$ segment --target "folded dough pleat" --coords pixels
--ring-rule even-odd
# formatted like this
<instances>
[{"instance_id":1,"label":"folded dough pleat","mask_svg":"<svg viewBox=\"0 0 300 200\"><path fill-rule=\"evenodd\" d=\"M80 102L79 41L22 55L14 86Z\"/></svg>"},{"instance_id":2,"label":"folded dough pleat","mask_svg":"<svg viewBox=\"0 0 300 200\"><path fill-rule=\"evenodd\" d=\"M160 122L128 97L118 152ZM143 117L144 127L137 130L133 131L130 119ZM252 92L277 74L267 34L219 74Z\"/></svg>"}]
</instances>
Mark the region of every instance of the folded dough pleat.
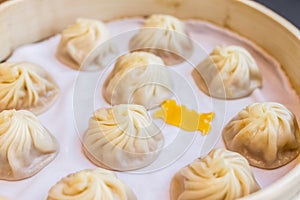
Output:
<instances>
[{"instance_id":1,"label":"folded dough pleat","mask_svg":"<svg viewBox=\"0 0 300 200\"><path fill-rule=\"evenodd\" d=\"M5 180L18 180L30 177L37 173L51 162L55 158L59 148L56 139L48 131L31 112L23 110L15 111L17 110L5 110L0 113L0 179Z\"/></svg>"},{"instance_id":2,"label":"folded dough pleat","mask_svg":"<svg viewBox=\"0 0 300 200\"><path fill-rule=\"evenodd\" d=\"M49 74L45 70L39 66L35 64L26 62L14 63L5 62L0 64L0 111L4 110L13 109L18 109L16 110L25 109L34 112L35 114L39 114L46 111L54 103L58 96L59 92L59 87Z\"/></svg>"}]
</instances>

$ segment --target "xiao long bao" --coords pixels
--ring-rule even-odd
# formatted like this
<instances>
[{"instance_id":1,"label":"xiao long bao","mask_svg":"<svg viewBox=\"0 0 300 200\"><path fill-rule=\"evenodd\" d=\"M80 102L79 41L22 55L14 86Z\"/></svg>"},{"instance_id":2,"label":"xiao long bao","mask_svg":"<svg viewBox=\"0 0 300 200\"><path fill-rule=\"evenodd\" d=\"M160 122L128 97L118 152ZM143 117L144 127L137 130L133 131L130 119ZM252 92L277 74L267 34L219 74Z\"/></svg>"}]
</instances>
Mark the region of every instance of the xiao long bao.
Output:
<instances>
[{"instance_id":1,"label":"xiao long bao","mask_svg":"<svg viewBox=\"0 0 300 200\"><path fill-rule=\"evenodd\" d=\"M57 57L61 62L74 69L78 70L89 71L99 69L105 67L110 63L110 59L114 57L117 52L117 49L110 39L110 35L104 23L100 21L91 19L84 19L80 18L82 19L77 19L76 23L69 26L64 30L61 35L61 39L56 53Z\"/></svg>"},{"instance_id":2,"label":"xiao long bao","mask_svg":"<svg viewBox=\"0 0 300 200\"><path fill-rule=\"evenodd\" d=\"M32 176L38 172L51 162L55 158L58 151L58 144L56 140L40 122L35 115L28 111L22 110L17 111L15 110L5 110L0 113L0 180L18 180L27 178Z\"/></svg>"},{"instance_id":3,"label":"xiao long bao","mask_svg":"<svg viewBox=\"0 0 300 200\"><path fill-rule=\"evenodd\" d=\"M170 191L171 200L188 200L195 199L208 200L231 200L243 197L259 190L260 188L255 179L251 171L251 169L246 159L240 155L240 154L223 149L214 149L205 157L197 159L187 166L183 168L177 173L175 175L172 180Z\"/></svg>"},{"instance_id":4,"label":"xiao long bao","mask_svg":"<svg viewBox=\"0 0 300 200\"><path fill-rule=\"evenodd\" d=\"M223 129L223 139L226 146L229 150L238 152L247 158L251 166L267 169L271 169L281 167L294 159L300 153L300 134L298 125L295 117L293 113L289 111L286 107L278 103L268 102L263 103L255 103L248 106L237 114Z\"/></svg>"},{"instance_id":5,"label":"xiao long bao","mask_svg":"<svg viewBox=\"0 0 300 200\"><path fill-rule=\"evenodd\" d=\"M111 108L102 108L96 111L90 119L88 129L83 137L83 149L87 157L95 164L101 167L114 170L124 171L138 169L146 166L153 162L158 156L164 144L164 139L160 129L157 127L148 114L145 108L139 105L127 105L124 104L115 106Z\"/></svg>"},{"instance_id":6,"label":"xiao long bao","mask_svg":"<svg viewBox=\"0 0 300 200\"><path fill-rule=\"evenodd\" d=\"M99 168L92 170L83 170L73 174L71 174L66 177L62 179L52 187L49 191L47 200L110 200L135 200L137 199L135 195L131 189L120 180L116 176L113 172Z\"/></svg>"},{"instance_id":7,"label":"xiao long bao","mask_svg":"<svg viewBox=\"0 0 300 200\"><path fill-rule=\"evenodd\" d=\"M59 93L59 87L45 70L41 67L35 64L26 62L14 63L10 63L6 62L0 64L0 111L10 109L24 109L29 110L35 113L35 114L39 114L47 110L54 102L57 98Z\"/></svg>"},{"instance_id":8,"label":"xiao long bao","mask_svg":"<svg viewBox=\"0 0 300 200\"><path fill-rule=\"evenodd\" d=\"M171 97L173 86L170 75L169 69L164 64L161 58L150 53L144 52L133 52L120 57L116 63L113 70L107 78L103 87L103 95L107 102L113 105L133 103L134 104L138 104L143 106L147 109L151 109L161 104L165 100Z\"/></svg>"},{"instance_id":9,"label":"xiao long bao","mask_svg":"<svg viewBox=\"0 0 300 200\"><path fill-rule=\"evenodd\" d=\"M193 44L191 39L190 39L184 23L178 19L172 16L168 15L157 14L153 15L146 19L143 26L139 31L130 41L129 45L129 49L133 51L139 50L148 51L153 53L161 57L167 65L172 65L183 62L183 61L191 56L193 52Z\"/></svg>"},{"instance_id":10,"label":"xiao long bao","mask_svg":"<svg viewBox=\"0 0 300 200\"><path fill-rule=\"evenodd\" d=\"M232 99L241 98L249 95L257 88L262 87L262 78L258 67L255 60L247 50L241 47L237 46L225 46L221 47L216 47L205 60L200 63L193 72L193 76L195 81L200 89L206 94L212 97L223 99Z\"/></svg>"}]
</instances>

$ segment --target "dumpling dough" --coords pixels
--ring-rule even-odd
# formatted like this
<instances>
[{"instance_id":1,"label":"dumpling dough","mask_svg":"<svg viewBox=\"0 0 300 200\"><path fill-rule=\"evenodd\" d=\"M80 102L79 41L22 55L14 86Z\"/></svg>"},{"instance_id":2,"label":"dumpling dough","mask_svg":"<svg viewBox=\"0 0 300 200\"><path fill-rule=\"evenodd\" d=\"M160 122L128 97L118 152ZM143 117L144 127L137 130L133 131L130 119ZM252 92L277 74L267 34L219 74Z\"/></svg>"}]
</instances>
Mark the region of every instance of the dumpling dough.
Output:
<instances>
[{"instance_id":1,"label":"dumpling dough","mask_svg":"<svg viewBox=\"0 0 300 200\"><path fill-rule=\"evenodd\" d=\"M241 98L249 95L257 88L262 87L262 78L258 67L254 59L249 52L245 49L241 47L237 46L225 46L221 47L216 47L205 60L200 63L196 68L193 73L194 79L198 86L202 91L208 95L216 98L227 99L232 99Z\"/></svg>"},{"instance_id":2,"label":"dumpling dough","mask_svg":"<svg viewBox=\"0 0 300 200\"><path fill-rule=\"evenodd\" d=\"M143 26L137 34L130 40L129 47L131 51L140 50L149 51L161 57L167 65L171 65L176 64L182 62L187 59L192 55L193 51L193 44L191 39L190 39L185 26L180 20L172 16L159 14L155 14L146 19Z\"/></svg>"},{"instance_id":3,"label":"dumpling dough","mask_svg":"<svg viewBox=\"0 0 300 200\"><path fill-rule=\"evenodd\" d=\"M99 168L94 170L83 170L79 172L69 175L61 180L49 190L48 196L47 200L136 200L136 196L131 189L116 177L114 173L107 170L101 169Z\"/></svg>"},{"instance_id":4,"label":"dumpling dough","mask_svg":"<svg viewBox=\"0 0 300 200\"><path fill-rule=\"evenodd\" d=\"M106 27L103 23L97 20L87 19L78 19L75 24L70 25L63 31L61 35L61 39L56 53L57 57L61 62L74 69L79 70L88 70L86 71L94 70L105 67L110 64L111 59L114 57L117 52L116 46L111 42L109 32Z\"/></svg>"},{"instance_id":5,"label":"dumpling dough","mask_svg":"<svg viewBox=\"0 0 300 200\"><path fill-rule=\"evenodd\" d=\"M209 200L231 200L246 196L260 189L252 173L249 165L246 159L239 154L222 149L214 149L205 157L197 159L187 166L183 168L173 177L170 190L171 200L190 200L194 199Z\"/></svg>"},{"instance_id":6,"label":"dumpling dough","mask_svg":"<svg viewBox=\"0 0 300 200\"><path fill-rule=\"evenodd\" d=\"M35 113L35 114L39 114L47 110L54 102L57 98L59 93L59 88L55 82L45 70L39 66L35 64L26 62L14 63L10 63L6 62L0 64L0 111L4 110L13 109L24 109L29 110Z\"/></svg>"},{"instance_id":7,"label":"dumpling dough","mask_svg":"<svg viewBox=\"0 0 300 200\"><path fill-rule=\"evenodd\" d=\"M261 168L270 169L276 168L284 165L291 161L299 154L300 142L300 134L297 122L295 116L285 107L278 103L266 102L264 103L255 103L248 106L237 114L237 116L230 121L223 129L223 139L226 146L229 149L240 153L248 159L250 165Z\"/></svg>"},{"instance_id":8,"label":"dumpling dough","mask_svg":"<svg viewBox=\"0 0 300 200\"><path fill-rule=\"evenodd\" d=\"M0 179L5 180L18 180L30 177L37 173L47 165L55 158L58 151L58 145L56 140L40 122L35 115L28 111L22 110L18 111L14 110L5 110L0 113Z\"/></svg>"},{"instance_id":9,"label":"dumpling dough","mask_svg":"<svg viewBox=\"0 0 300 200\"><path fill-rule=\"evenodd\" d=\"M122 171L137 169L147 166L157 158L163 146L164 142L163 136L160 130L153 122L143 107L138 105L127 105L118 105L111 108L102 108L96 111L93 117L90 118L89 127L83 138L83 149L89 159L94 163L99 166L110 169Z\"/></svg>"},{"instance_id":10,"label":"dumpling dough","mask_svg":"<svg viewBox=\"0 0 300 200\"><path fill-rule=\"evenodd\" d=\"M105 81L103 88L103 95L107 102L113 105L132 103L142 105L148 109L154 108L159 105L165 100L172 96L172 88L173 88L169 72L160 58L150 53L144 52L133 52L119 58L116 63L113 70Z\"/></svg>"}]
</instances>

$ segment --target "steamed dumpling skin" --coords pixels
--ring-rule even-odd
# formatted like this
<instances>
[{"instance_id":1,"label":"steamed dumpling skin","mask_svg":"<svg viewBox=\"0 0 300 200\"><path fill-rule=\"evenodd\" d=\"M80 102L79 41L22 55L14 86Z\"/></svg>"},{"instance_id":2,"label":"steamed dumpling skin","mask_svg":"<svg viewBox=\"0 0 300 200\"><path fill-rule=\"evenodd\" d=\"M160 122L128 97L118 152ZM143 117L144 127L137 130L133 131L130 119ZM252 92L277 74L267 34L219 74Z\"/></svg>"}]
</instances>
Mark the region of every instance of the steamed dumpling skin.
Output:
<instances>
[{"instance_id":1,"label":"steamed dumpling skin","mask_svg":"<svg viewBox=\"0 0 300 200\"><path fill-rule=\"evenodd\" d=\"M77 173L71 174L66 177L62 179L52 187L49 191L47 200L136 200L135 195L131 189L116 177L114 173L103 169L99 168L92 170L83 170Z\"/></svg>"},{"instance_id":2,"label":"steamed dumpling skin","mask_svg":"<svg viewBox=\"0 0 300 200\"><path fill-rule=\"evenodd\" d=\"M117 49L110 40L110 36L109 32L104 23L100 21L91 19L85 19L81 18L77 19L76 23L69 26L64 30L61 35L61 39L56 53L57 57L61 62L74 69L78 70L89 71L93 70L100 69L107 66L111 59L116 55Z\"/></svg>"},{"instance_id":3,"label":"steamed dumpling skin","mask_svg":"<svg viewBox=\"0 0 300 200\"><path fill-rule=\"evenodd\" d=\"M167 65L172 65L180 63L187 59L192 55L193 51L193 45L192 41L189 37L187 30L183 22L173 16L160 14L152 15L146 19L143 26L137 34L130 40L129 47L131 51L139 50L148 51L153 53L162 58Z\"/></svg>"},{"instance_id":4,"label":"steamed dumpling skin","mask_svg":"<svg viewBox=\"0 0 300 200\"><path fill-rule=\"evenodd\" d=\"M243 197L260 189L251 171L251 169L246 159L240 155L240 154L223 149L214 149L205 157L197 159L187 166L183 168L173 177L170 190L171 200L234 200L238 198Z\"/></svg>"},{"instance_id":5,"label":"steamed dumpling skin","mask_svg":"<svg viewBox=\"0 0 300 200\"><path fill-rule=\"evenodd\" d=\"M89 126L83 138L83 148L86 155L92 162L101 167L115 170L124 171L136 169L144 167L153 162L158 156L163 146L164 142L163 136L159 128L155 125L144 107L137 105L123 104L115 106L111 108L104 108L98 109L90 119Z\"/></svg>"},{"instance_id":6,"label":"steamed dumpling skin","mask_svg":"<svg viewBox=\"0 0 300 200\"><path fill-rule=\"evenodd\" d=\"M59 88L52 78L50 76L44 69L37 65L29 62L11 63L6 62L0 64L0 111L4 110L13 109L24 109L29 110L35 113L35 114L39 114L47 110L54 103L58 96L59 92Z\"/></svg>"},{"instance_id":7,"label":"steamed dumpling skin","mask_svg":"<svg viewBox=\"0 0 300 200\"><path fill-rule=\"evenodd\" d=\"M222 47L216 47L205 60L200 63L196 68L194 79L198 86L202 91L208 95L216 98L225 99L235 99L244 97L249 95L257 88L262 87L262 79L260 71L254 59L250 53L245 49L241 47L237 46L224 46Z\"/></svg>"},{"instance_id":8,"label":"steamed dumpling skin","mask_svg":"<svg viewBox=\"0 0 300 200\"><path fill-rule=\"evenodd\" d=\"M0 113L0 180L18 180L27 178L32 176L38 172L46 166L55 158L58 151L58 144L56 140L40 122L35 115L28 111L24 110L5 110Z\"/></svg>"},{"instance_id":9,"label":"steamed dumpling skin","mask_svg":"<svg viewBox=\"0 0 300 200\"><path fill-rule=\"evenodd\" d=\"M113 105L133 103L134 104L138 104L143 106L147 109L151 109L161 104L165 100L172 96L172 90L173 86L169 72L161 58L150 53L144 52L133 52L120 57L116 63L113 70L107 78L103 87L103 95L107 102Z\"/></svg>"},{"instance_id":10,"label":"steamed dumpling skin","mask_svg":"<svg viewBox=\"0 0 300 200\"><path fill-rule=\"evenodd\" d=\"M257 167L267 169L271 169L283 166L298 156L300 152L300 131L294 114L281 104L272 102L265 102L263 103L255 103L248 106L237 114L223 129L223 139L226 146L229 150L238 152L247 158L250 164Z\"/></svg>"}]
</instances>

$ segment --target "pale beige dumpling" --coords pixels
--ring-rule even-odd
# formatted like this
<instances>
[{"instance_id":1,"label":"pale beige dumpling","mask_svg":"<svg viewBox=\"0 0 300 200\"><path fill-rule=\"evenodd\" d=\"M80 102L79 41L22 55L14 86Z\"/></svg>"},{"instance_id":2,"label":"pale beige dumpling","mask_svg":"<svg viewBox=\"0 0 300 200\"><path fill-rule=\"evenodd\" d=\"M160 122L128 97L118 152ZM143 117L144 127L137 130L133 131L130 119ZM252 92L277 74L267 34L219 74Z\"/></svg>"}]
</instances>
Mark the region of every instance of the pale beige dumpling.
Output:
<instances>
[{"instance_id":1,"label":"pale beige dumpling","mask_svg":"<svg viewBox=\"0 0 300 200\"><path fill-rule=\"evenodd\" d=\"M232 99L241 98L249 95L257 88L262 87L262 77L258 66L256 62L250 53L245 49L241 47L237 46L223 46L221 47L216 47L205 60L200 63L193 72L193 76L196 83L201 90L208 95L212 97L223 99Z\"/></svg>"},{"instance_id":2,"label":"pale beige dumpling","mask_svg":"<svg viewBox=\"0 0 300 200\"><path fill-rule=\"evenodd\" d=\"M139 31L130 41L129 46L130 50L134 51L138 50L149 51L161 57L167 65L171 65L183 62L183 61L191 56L193 52L193 44L188 34L185 24L178 19L174 17L169 15L156 14L152 15L146 19L143 26Z\"/></svg>"},{"instance_id":3,"label":"pale beige dumpling","mask_svg":"<svg viewBox=\"0 0 300 200\"><path fill-rule=\"evenodd\" d=\"M0 180L18 180L30 177L37 173L51 162L55 158L59 148L56 139L51 134L39 121L35 115L28 111L24 110L5 110L0 113Z\"/></svg>"},{"instance_id":4,"label":"pale beige dumpling","mask_svg":"<svg viewBox=\"0 0 300 200\"><path fill-rule=\"evenodd\" d=\"M170 194L171 200L232 200L249 195L251 193L258 191L260 188L254 177L250 167L246 159L240 155L240 154L223 149L214 149L205 157L197 159L187 166L181 169L173 178L171 183Z\"/></svg>"},{"instance_id":5,"label":"pale beige dumpling","mask_svg":"<svg viewBox=\"0 0 300 200\"><path fill-rule=\"evenodd\" d=\"M18 109L16 110L24 109L32 111L36 114L40 114L50 108L57 98L59 93L59 87L48 73L41 67L35 64L27 62L13 63L5 62L0 64L0 111L4 110L13 109Z\"/></svg>"},{"instance_id":6,"label":"pale beige dumpling","mask_svg":"<svg viewBox=\"0 0 300 200\"><path fill-rule=\"evenodd\" d=\"M117 53L117 48L110 39L110 34L104 23L100 21L91 19L77 19L76 23L68 26L62 33L60 42L58 46L56 54L58 59L63 63L72 68L78 70L88 71L100 69L105 67L109 65L111 61Z\"/></svg>"},{"instance_id":7,"label":"pale beige dumpling","mask_svg":"<svg viewBox=\"0 0 300 200\"><path fill-rule=\"evenodd\" d=\"M103 95L107 102L113 105L124 104L130 104L130 103L142 105L149 110L160 105L164 101L172 96L173 86L169 70L161 59L153 54L145 52L133 52L120 57L117 61L112 72L110 73L105 82L103 88Z\"/></svg>"},{"instance_id":8,"label":"pale beige dumpling","mask_svg":"<svg viewBox=\"0 0 300 200\"><path fill-rule=\"evenodd\" d=\"M270 102L265 102L263 103L255 103L248 106L237 114L223 129L223 139L226 146L229 150L235 151L240 153L248 159L250 165L261 168L270 169L281 167L294 159L300 154L300 134L298 125L295 117L293 113L289 111L286 107L278 103Z\"/></svg>"},{"instance_id":9,"label":"pale beige dumpling","mask_svg":"<svg viewBox=\"0 0 300 200\"><path fill-rule=\"evenodd\" d=\"M120 180L116 176L113 172L99 168L92 170L83 170L73 174L71 174L66 177L62 179L52 187L49 191L47 200L135 200L137 199L135 195L131 189Z\"/></svg>"},{"instance_id":10,"label":"pale beige dumpling","mask_svg":"<svg viewBox=\"0 0 300 200\"><path fill-rule=\"evenodd\" d=\"M83 149L87 157L96 165L109 169L123 171L132 170L144 167L153 162L158 156L164 144L164 139L160 129L155 124L147 113L146 109L139 105L124 105L118 105L111 108L102 108L96 111L90 119L88 128L83 137Z\"/></svg>"}]
</instances>

